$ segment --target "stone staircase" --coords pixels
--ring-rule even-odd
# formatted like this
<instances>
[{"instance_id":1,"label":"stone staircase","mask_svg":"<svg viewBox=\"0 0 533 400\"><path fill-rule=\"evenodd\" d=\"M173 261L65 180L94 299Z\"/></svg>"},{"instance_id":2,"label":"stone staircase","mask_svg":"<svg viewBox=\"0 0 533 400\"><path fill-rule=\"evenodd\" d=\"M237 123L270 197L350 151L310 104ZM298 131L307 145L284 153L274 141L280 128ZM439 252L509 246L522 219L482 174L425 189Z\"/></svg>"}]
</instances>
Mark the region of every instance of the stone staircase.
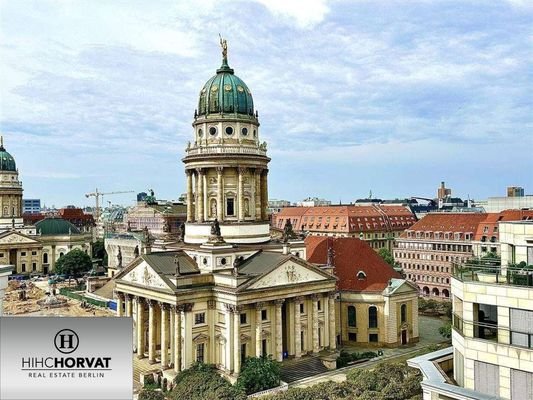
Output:
<instances>
[{"instance_id":1,"label":"stone staircase","mask_svg":"<svg viewBox=\"0 0 533 400\"><path fill-rule=\"evenodd\" d=\"M282 363L281 368L281 380L285 382L289 383L329 371L328 370L319 358L314 356L308 356L300 359L287 360Z\"/></svg>"}]
</instances>

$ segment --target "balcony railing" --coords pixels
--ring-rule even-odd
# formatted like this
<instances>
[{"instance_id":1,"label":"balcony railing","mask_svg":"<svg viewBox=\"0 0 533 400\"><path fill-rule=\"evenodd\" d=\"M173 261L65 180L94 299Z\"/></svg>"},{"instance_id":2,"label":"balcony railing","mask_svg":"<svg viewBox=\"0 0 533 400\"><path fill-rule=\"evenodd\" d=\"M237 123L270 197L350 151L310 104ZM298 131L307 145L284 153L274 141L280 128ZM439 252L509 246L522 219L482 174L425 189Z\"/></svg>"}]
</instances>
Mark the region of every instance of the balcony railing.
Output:
<instances>
[{"instance_id":1,"label":"balcony railing","mask_svg":"<svg viewBox=\"0 0 533 400\"><path fill-rule=\"evenodd\" d=\"M479 282L491 284L497 284L519 286L533 287L533 270L529 269L529 267L524 268L510 267L503 269L500 265L466 264L458 264L452 263L453 273L453 277L463 282Z\"/></svg>"},{"instance_id":2,"label":"balcony railing","mask_svg":"<svg viewBox=\"0 0 533 400\"><path fill-rule=\"evenodd\" d=\"M533 333L526 333L500 326L496 323L487 322L479 323L481 322L466 321L456 314L452 314L452 325L454 330L464 337L468 337L496 342L500 344L510 345L525 348L533 348ZM498 335L499 331L504 331L509 333L503 337L508 337L510 341L500 341ZM465 326L470 326L471 328L472 335L466 335L465 331Z\"/></svg>"},{"instance_id":3,"label":"balcony railing","mask_svg":"<svg viewBox=\"0 0 533 400\"><path fill-rule=\"evenodd\" d=\"M211 145L209 146L201 146L191 147L186 150L188 156L197 155L220 154L246 154L255 155L266 156L266 150L260 147L239 145Z\"/></svg>"}]
</instances>

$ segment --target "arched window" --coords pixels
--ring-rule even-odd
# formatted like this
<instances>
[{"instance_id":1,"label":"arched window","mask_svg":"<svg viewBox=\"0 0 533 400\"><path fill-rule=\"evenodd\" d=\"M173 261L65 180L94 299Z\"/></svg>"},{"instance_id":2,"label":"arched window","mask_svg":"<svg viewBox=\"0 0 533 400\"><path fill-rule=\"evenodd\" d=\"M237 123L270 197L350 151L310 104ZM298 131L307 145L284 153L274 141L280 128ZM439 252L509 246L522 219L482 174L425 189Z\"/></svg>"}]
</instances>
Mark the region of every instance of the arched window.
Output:
<instances>
[{"instance_id":1,"label":"arched window","mask_svg":"<svg viewBox=\"0 0 533 400\"><path fill-rule=\"evenodd\" d=\"M402 304L401 307L401 323L403 323L407 322L407 306L406 304Z\"/></svg>"},{"instance_id":2,"label":"arched window","mask_svg":"<svg viewBox=\"0 0 533 400\"><path fill-rule=\"evenodd\" d=\"M369 312L369 328L377 328L378 326L378 322L377 307L375 306L370 306L369 309L368 314Z\"/></svg>"},{"instance_id":3,"label":"arched window","mask_svg":"<svg viewBox=\"0 0 533 400\"><path fill-rule=\"evenodd\" d=\"M62 252L61 251L59 256L60 258L64 256L64 253Z\"/></svg>"},{"instance_id":4,"label":"arched window","mask_svg":"<svg viewBox=\"0 0 533 400\"><path fill-rule=\"evenodd\" d=\"M48 253L43 253L43 263L46 264L48 263Z\"/></svg>"},{"instance_id":5,"label":"arched window","mask_svg":"<svg viewBox=\"0 0 533 400\"><path fill-rule=\"evenodd\" d=\"M359 280L364 280L366 279L366 275L363 271L359 271L357 274L358 281Z\"/></svg>"},{"instance_id":6,"label":"arched window","mask_svg":"<svg viewBox=\"0 0 533 400\"><path fill-rule=\"evenodd\" d=\"M348 306L348 326L351 327L356 327L356 310L354 306Z\"/></svg>"}]
</instances>

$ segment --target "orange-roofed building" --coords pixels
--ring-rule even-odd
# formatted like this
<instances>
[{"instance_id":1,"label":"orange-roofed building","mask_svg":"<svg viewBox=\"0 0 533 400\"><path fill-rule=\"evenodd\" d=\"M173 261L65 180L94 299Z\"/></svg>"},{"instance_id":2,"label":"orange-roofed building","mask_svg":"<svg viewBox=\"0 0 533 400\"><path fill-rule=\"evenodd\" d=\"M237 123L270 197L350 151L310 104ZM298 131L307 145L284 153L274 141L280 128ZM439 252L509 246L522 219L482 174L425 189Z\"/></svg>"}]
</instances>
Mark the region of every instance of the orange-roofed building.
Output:
<instances>
[{"instance_id":1,"label":"orange-roofed building","mask_svg":"<svg viewBox=\"0 0 533 400\"><path fill-rule=\"evenodd\" d=\"M276 229L283 229L288 220L291 221L294 231L307 233L316 236L351 237L362 239L367 242L375 250L382 248L392 249L394 239L416 222L416 217L407 207L399 205L388 205L374 204L372 205L348 205L305 207L286 207L272 216L272 227Z\"/></svg>"},{"instance_id":2,"label":"orange-roofed building","mask_svg":"<svg viewBox=\"0 0 533 400\"><path fill-rule=\"evenodd\" d=\"M505 210L498 213L488 213L486 218L479 225L474 237L474 244L473 251L475 256L481 257L491 253L500 254L499 225L500 222L520 221L533 221L533 210Z\"/></svg>"},{"instance_id":3,"label":"orange-roofed building","mask_svg":"<svg viewBox=\"0 0 533 400\"><path fill-rule=\"evenodd\" d=\"M338 341L345 343L357 343L393 347L418 341L418 289L413 283L406 280L377 254L366 242L356 238L336 238L317 236L309 236L305 239L307 260L312 263L331 268L331 272L337 277L338 300L336 307Z\"/></svg>"},{"instance_id":4,"label":"orange-roofed building","mask_svg":"<svg viewBox=\"0 0 533 400\"><path fill-rule=\"evenodd\" d=\"M450 298L450 281L452 270L452 263L464 263L472 257L481 257L491 253L500 255L499 232L499 222L533 220L533 210L506 210L498 213L435 213L429 214L401 235L396 241L396 245L393 253L395 259L401 266L405 274L406 278L416 282L422 295L438 298Z\"/></svg>"},{"instance_id":5,"label":"orange-roofed building","mask_svg":"<svg viewBox=\"0 0 533 400\"><path fill-rule=\"evenodd\" d=\"M403 270L406 278L416 283L422 295L438 298L450 298L450 281L452 269L452 262L463 263L474 256L473 248L475 235L481 222L488 216L484 213L430 213L407 230L396 240L396 245L393 253L395 261L399 263Z\"/></svg>"}]
</instances>

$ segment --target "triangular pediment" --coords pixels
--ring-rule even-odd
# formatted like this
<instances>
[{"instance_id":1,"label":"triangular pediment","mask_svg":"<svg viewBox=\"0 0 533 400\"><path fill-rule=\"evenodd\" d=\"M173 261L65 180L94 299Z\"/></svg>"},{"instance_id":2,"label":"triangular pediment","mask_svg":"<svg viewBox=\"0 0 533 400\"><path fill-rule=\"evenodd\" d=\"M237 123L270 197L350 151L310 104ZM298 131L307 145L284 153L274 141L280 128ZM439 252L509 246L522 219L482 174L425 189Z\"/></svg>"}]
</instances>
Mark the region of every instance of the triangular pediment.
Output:
<instances>
[{"instance_id":1,"label":"triangular pediment","mask_svg":"<svg viewBox=\"0 0 533 400\"><path fill-rule=\"evenodd\" d=\"M396 294L411 293L418 293L419 291L418 289L413 283L406 280L402 280L404 281L402 282L391 290L387 287L384 292L386 294L393 294L398 295Z\"/></svg>"},{"instance_id":2,"label":"triangular pediment","mask_svg":"<svg viewBox=\"0 0 533 400\"><path fill-rule=\"evenodd\" d=\"M16 231L10 231L0 235L0 244L40 244L39 241Z\"/></svg>"},{"instance_id":3,"label":"triangular pediment","mask_svg":"<svg viewBox=\"0 0 533 400\"><path fill-rule=\"evenodd\" d=\"M321 271L317 271L316 268L310 265L304 265L292 259L290 259L279 265L273 270L258 279L247 288L250 289L259 289L263 288L297 284L318 281L325 281L334 278L329 276Z\"/></svg>"},{"instance_id":4,"label":"triangular pediment","mask_svg":"<svg viewBox=\"0 0 533 400\"><path fill-rule=\"evenodd\" d=\"M144 286L162 289L172 289L165 281L146 261L142 260L139 264L123 275L118 278L122 281Z\"/></svg>"}]
</instances>

